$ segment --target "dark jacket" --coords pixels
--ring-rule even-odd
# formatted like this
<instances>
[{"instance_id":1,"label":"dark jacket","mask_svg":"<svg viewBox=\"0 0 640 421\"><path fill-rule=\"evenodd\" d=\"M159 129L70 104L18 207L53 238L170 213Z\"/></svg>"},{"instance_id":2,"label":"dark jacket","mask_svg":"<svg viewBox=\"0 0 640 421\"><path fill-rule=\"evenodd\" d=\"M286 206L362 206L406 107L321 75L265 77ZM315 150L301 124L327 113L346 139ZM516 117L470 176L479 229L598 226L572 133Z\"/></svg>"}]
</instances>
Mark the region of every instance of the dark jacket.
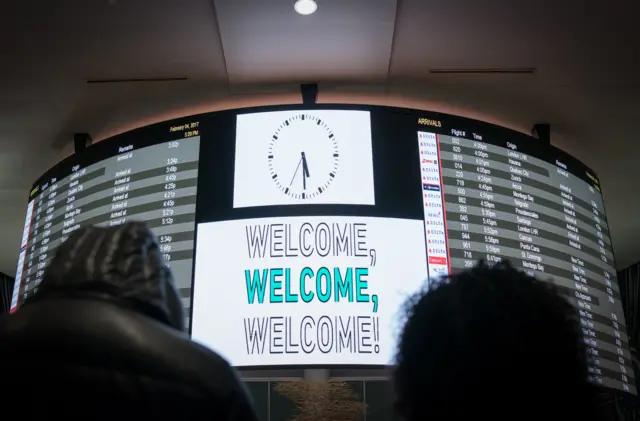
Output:
<instances>
[{"instance_id":1,"label":"dark jacket","mask_svg":"<svg viewBox=\"0 0 640 421\"><path fill-rule=\"evenodd\" d=\"M180 299L174 287L170 270L165 266L153 235L142 223L131 223L115 228L88 228L77 231L61 246L46 272L38 292L15 313L0 320L0 383L5 414L15 411L17 417L48 419L64 415L76 418L113 420L136 417L169 419L256 420L255 414L243 384L226 361L215 353L191 341L183 331L184 319Z\"/></svg>"}]
</instances>

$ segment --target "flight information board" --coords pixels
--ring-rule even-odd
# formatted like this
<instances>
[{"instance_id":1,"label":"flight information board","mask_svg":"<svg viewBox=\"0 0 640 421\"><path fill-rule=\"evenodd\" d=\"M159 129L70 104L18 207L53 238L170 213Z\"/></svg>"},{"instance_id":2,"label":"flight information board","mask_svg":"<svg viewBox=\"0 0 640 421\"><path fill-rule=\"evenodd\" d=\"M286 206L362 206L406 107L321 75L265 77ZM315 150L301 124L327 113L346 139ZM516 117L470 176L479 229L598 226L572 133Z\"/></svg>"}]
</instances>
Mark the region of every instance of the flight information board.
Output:
<instances>
[{"instance_id":1,"label":"flight information board","mask_svg":"<svg viewBox=\"0 0 640 421\"><path fill-rule=\"evenodd\" d=\"M554 283L578 308L584 339L591 357L590 374L593 383L636 394L636 385L608 226L598 179L587 166L557 148L526 135L486 123L444 114L388 107L353 105L284 105L202 114L142 127L98 143L56 165L33 185L27 208L11 311L35 294L57 247L82 225L116 226L131 220L145 220L157 236L166 264L171 266L194 339L214 349L237 366L327 365L332 366L382 366L394 363L395 346L394 323L406 297L421 289L426 281L473 267L478 260L493 262L506 260L536 278ZM344 351L326 332L337 338L348 333L370 345ZM332 288L325 271L331 266L333 275L345 273L343 289ZM289 346L300 345L295 358L276 349L285 336ZM312 317L315 323L331 321L336 330L302 328ZM344 296L348 281L362 293L356 301ZM285 268L285 280L280 280L279 267ZM319 275L312 282L313 267Z\"/></svg>"},{"instance_id":2,"label":"flight information board","mask_svg":"<svg viewBox=\"0 0 640 421\"><path fill-rule=\"evenodd\" d=\"M481 135L453 130L450 135L418 131L428 259L430 278L472 267L479 259L494 263L507 258L514 266L539 279L552 281L578 308L584 337L593 361L590 370L593 382L637 394L619 288L616 278L610 235L604 211L604 206L597 179L587 172L579 175L573 174L567 164L551 155L539 158L522 152L520 145L508 141L501 145L483 139Z\"/></svg>"},{"instance_id":3,"label":"flight information board","mask_svg":"<svg viewBox=\"0 0 640 421\"><path fill-rule=\"evenodd\" d=\"M195 217L200 137L197 130L186 130L184 125L170 128L172 140L141 147L134 143L120 142L109 145L113 151L110 157L88 165L76 164L67 169L69 173L60 177L51 177L33 190L27 210L11 306L11 312L15 311L23 301L37 292L47 266L53 257L57 247L67 239L72 232L84 226L117 226L133 220L144 220L158 237L160 248L166 263L172 269L176 283L184 300L190 300L192 272L193 268Z\"/></svg>"}]
</instances>

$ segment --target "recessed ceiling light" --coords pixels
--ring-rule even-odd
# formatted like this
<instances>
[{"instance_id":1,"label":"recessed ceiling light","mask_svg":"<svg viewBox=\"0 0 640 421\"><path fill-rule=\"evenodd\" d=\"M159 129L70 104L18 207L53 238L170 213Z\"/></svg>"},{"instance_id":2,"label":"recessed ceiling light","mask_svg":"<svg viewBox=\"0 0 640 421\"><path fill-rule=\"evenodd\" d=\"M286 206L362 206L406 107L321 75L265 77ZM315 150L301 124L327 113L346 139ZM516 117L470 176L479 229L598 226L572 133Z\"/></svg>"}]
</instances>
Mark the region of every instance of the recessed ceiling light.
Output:
<instances>
[{"instance_id":1,"label":"recessed ceiling light","mask_svg":"<svg viewBox=\"0 0 640 421\"><path fill-rule=\"evenodd\" d=\"M317 9L317 3L313 0L297 0L294 5L294 10L301 15L310 15L314 13Z\"/></svg>"}]
</instances>

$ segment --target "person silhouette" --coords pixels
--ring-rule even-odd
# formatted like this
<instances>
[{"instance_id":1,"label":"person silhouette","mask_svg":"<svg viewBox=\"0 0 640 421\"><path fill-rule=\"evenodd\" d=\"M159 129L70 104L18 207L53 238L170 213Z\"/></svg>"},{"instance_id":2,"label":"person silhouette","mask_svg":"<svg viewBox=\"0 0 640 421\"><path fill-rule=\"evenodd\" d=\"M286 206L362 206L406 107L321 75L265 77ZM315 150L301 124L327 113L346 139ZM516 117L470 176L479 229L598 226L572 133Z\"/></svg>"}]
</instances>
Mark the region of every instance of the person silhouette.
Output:
<instances>
[{"instance_id":1,"label":"person silhouette","mask_svg":"<svg viewBox=\"0 0 640 421\"><path fill-rule=\"evenodd\" d=\"M397 350L394 384L397 397L395 406L401 417L409 421L431 419L475 419L482 417L492 420L557 419L593 420L596 416L595 389L588 381L588 357L576 309L559 293L553 284L539 281L503 262L490 266L480 261L474 268L453 275L436 282L407 301L404 325Z\"/></svg>"}]
</instances>

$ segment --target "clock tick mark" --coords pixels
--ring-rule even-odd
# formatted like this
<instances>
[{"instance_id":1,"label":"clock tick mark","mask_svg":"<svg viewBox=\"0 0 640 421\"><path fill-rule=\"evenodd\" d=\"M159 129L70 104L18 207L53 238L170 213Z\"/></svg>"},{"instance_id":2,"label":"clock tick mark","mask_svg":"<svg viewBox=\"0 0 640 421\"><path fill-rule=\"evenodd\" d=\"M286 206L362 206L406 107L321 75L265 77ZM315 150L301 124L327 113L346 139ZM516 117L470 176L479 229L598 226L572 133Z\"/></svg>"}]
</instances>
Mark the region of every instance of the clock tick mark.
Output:
<instances>
[{"instance_id":1,"label":"clock tick mark","mask_svg":"<svg viewBox=\"0 0 640 421\"><path fill-rule=\"evenodd\" d=\"M275 173L272 177L272 179L276 179L278 175L276 174Z\"/></svg>"},{"instance_id":2,"label":"clock tick mark","mask_svg":"<svg viewBox=\"0 0 640 421\"><path fill-rule=\"evenodd\" d=\"M273 155L268 155L268 159L273 159ZM334 156L336 156L335 154Z\"/></svg>"},{"instance_id":3,"label":"clock tick mark","mask_svg":"<svg viewBox=\"0 0 640 421\"><path fill-rule=\"evenodd\" d=\"M335 177L335 174L333 173L328 174L333 178Z\"/></svg>"}]
</instances>

